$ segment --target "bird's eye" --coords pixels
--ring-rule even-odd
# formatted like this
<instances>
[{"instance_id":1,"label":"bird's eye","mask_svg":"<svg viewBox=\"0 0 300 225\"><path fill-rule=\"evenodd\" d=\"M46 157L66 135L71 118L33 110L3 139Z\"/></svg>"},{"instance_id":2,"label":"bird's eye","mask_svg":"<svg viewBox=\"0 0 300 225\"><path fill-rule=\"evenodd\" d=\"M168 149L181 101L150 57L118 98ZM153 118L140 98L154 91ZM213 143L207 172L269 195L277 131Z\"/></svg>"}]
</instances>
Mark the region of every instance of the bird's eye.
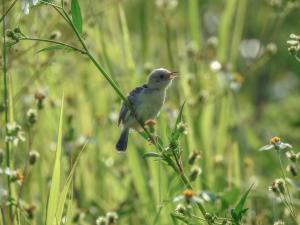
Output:
<instances>
[{"instance_id":1,"label":"bird's eye","mask_svg":"<svg viewBox=\"0 0 300 225\"><path fill-rule=\"evenodd\" d=\"M160 75L160 79L163 79L165 77L162 75Z\"/></svg>"}]
</instances>

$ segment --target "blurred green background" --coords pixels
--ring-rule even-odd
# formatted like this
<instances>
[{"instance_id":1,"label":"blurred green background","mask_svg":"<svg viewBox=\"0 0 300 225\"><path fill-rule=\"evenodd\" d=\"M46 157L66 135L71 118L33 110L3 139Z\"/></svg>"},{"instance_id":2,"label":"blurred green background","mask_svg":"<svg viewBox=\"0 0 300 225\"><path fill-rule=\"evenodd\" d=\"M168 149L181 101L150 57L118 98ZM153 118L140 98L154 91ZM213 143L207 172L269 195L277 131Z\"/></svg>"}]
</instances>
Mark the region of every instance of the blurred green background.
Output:
<instances>
[{"instance_id":1,"label":"blurred green background","mask_svg":"<svg viewBox=\"0 0 300 225\"><path fill-rule=\"evenodd\" d=\"M276 135L294 146L296 152L300 145L300 64L288 52L286 43L291 33L297 33L300 25L299 2L290 0L186 0L122 0L79 1L83 17L84 37L88 46L109 74L114 78L125 93L137 86L145 83L149 72L155 68L163 67L180 73L180 78L176 80L168 92L167 100L157 120L156 133L167 142L169 132L174 124L181 105L185 102L184 119L188 126L188 134L181 139L183 162L187 176L197 167L203 172L192 183L196 191L207 191L218 199L204 204L208 210L222 216L227 216L242 192L255 182L255 189L247 202L249 209L245 224L270 224L279 219L290 221L284 212L284 204L276 202L267 189L274 179L280 177L279 164L274 153L257 151L261 146L269 143L269 139ZM35 206L33 218L29 218L25 210L21 217L24 224L42 224L45 217L45 210L54 161L62 93L65 93L62 166L66 177L70 168L70 163L78 153L88 138L88 143L81 157L74 178L74 224L96 224L96 218L110 211L116 211L119 216L117 224L131 225L150 224L180 224L169 215L175 208L174 197L180 195L185 188L183 184L173 171L158 161L143 158L143 154L155 150L155 146L148 144L136 131L130 134L128 151L124 154L118 154L114 147L120 131L116 123L121 101L94 66L82 54L62 50L36 53L41 49L50 45L44 43L22 41L8 49L8 64L9 85L12 95L13 119L22 126L26 140L13 148L13 168L23 170L31 150L39 151L40 159L30 169L24 183L21 197L23 209ZM30 9L30 14L25 16L18 1L7 17L7 28L12 29L19 27L26 36L53 39L80 46L74 34L53 8L40 4ZM28 126L26 113L30 109L37 109L37 95L45 95L42 109L38 109L37 121L32 127ZM4 110L2 106L0 127L1 137L0 148L5 149ZM201 158L192 165L188 163L189 155L194 151L200 152ZM0 189L6 189L5 175L0 175ZM6 0L7 7L14 1ZM66 8L70 7L70 3L66 1ZM1 104L5 101L1 95ZM3 161L1 168L6 167Z\"/></svg>"}]
</instances>

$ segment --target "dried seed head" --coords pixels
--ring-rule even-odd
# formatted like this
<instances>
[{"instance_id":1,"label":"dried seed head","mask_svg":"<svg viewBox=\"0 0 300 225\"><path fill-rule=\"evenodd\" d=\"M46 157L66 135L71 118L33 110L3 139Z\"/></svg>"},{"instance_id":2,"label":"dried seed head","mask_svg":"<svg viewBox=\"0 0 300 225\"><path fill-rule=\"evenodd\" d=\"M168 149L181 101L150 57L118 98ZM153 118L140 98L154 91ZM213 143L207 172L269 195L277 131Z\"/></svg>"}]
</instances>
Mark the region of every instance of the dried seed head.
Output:
<instances>
[{"instance_id":1,"label":"dried seed head","mask_svg":"<svg viewBox=\"0 0 300 225\"><path fill-rule=\"evenodd\" d=\"M34 95L35 100L36 98L37 104L38 109L42 109L43 107L44 100L46 97L44 93L40 92L36 92Z\"/></svg>"},{"instance_id":2,"label":"dried seed head","mask_svg":"<svg viewBox=\"0 0 300 225\"><path fill-rule=\"evenodd\" d=\"M292 34L290 34L289 38L292 39L299 40L300 42L300 35Z\"/></svg>"},{"instance_id":3,"label":"dried seed head","mask_svg":"<svg viewBox=\"0 0 300 225\"><path fill-rule=\"evenodd\" d=\"M54 40L55 39L59 39L61 36L61 32L58 30L53 31L50 35L49 38L49 39Z\"/></svg>"},{"instance_id":4,"label":"dried seed head","mask_svg":"<svg viewBox=\"0 0 300 225\"><path fill-rule=\"evenodd\" d=\"M190 176L189 174L190 181L195 181L199 176L202 172L201 168L197 166L195 166L191 169Z\"/></svg>"},{"instance_id":5,"label":"dried seed head","mask_svg":"<svg viewBox=\"0 0 300 225\"><path fill-rule=\"evenodd\" d=\"M278 190L275 184L275 182L272 182L272 185L268 187L269 191L271 191L275 194L279 194Z\"/></svg>"},{"instance_id":6,"label":"dried seed head","mask_svg":"<svg viewBox=\"0 0 300 225\"><path fill-rule=\"evenodd\" d=\"M198 151L195 151L191 152L188 159L188 163L191 165L193 165L197 159L198 160L200 157L201 159L200 153Z\"/></svg>"},{"instance_id":7,"label":"dried seed head","mask_svg":"<svg viewBox=\"0 0 300 225\"><path fill-rule=\"evenodd\" d=\"M215 165L224 165L224 160L225 162L224 157L224 156L220 154L218 154L214 156L214 161Z\"/></svg>"},{"instance_id":8,"label":"dried seed head","mask_svg":"<svg viewBox=\"0 0 300 225\"><path fill-rule=\"evenodd\" d=\"M298 172L296 167L293 165L288 165L286 169L288 173L289 171L293 176L297 176Z\"/></svg>"},{"instance_id":9,"label":"dried seed head","mask_svg":"<svg viewBox=\"0 0 300 225\"><path fill-rule=\"evenodd\" d=\"M181 204L178 204L176 207L175 211L180 214L181 214L185 215L186 214L186 210L187 210L185 206Z\"/></svg>"},{"instance_id":10,"label":"dried seed head","mask_svg":"<svg viewBox=\"0 0 300 225\"><path fill-rule=\"evenodd\" d=\"M108 224L108 225L112 225L116 224L116 223L118 219L119 218L117 213L115 212L107 212L106 217Z\"/></svg>"},{"instance_id":11,"label":"dried seed head","mask_svg":"<svg viewBox=\"0 0 300 225\"><path fill-rule=\"evenodd\" d=\"M215 36L211 36L213 37L209 37L207 40L207 45L212 48L216 48L218 45L218 38Z\"/></svg>"},{"instance_id":12,"label":"dried seed head","mask_svg":"<svg viewBox=\"0 0 300 225\"><path fill-rule=\"evenodd\" d=\"M274 221L274 225L285 225L285 223L281 220L279 220L275 222Z\"/></svg>"},{"instance_id":13,"label":"dried seed head","mask_svg":"<svg viewBox=\"0 0 300 225\"><path fill-rule=\"evenodd\" d=\"M270 0L270 4L273 8L274 7L278 8L282 6L282 0Z\"/></svg>"},{"instance_id":14,"label":"dried seed head","mask_svg":"<svg viewBox=\"0 0 300 225\"><path fill-rule=\"evenodd\" d=\"M34 109L29 109L26 114L27 116L27 120L29 125L32 125L36 123L38 115L37 111Z\"/></svg>"},{"instance_id":15,"label":"dried seed head","mask_svg":"<svg viewBox=\"0 0 300 225\"><path fill-rule=\"evenodd\" d=\"M34 205L32 204L30 205L26 207L25 206L25 210L27 214L29 219L33 219L34 218L34 214L36 210L37 207Z\"/></svg>"},{"instance_id":16,"label":"dried seed head","mask_svg":"<svg viewBox=\"0 0 300 225\"><path fill-rule=\"evenodd\" d=\"M288 151L287 153L286 151L286 156L290 161L295 162L297 161L298 157L299 156L292 151Z\"/></svg>"},{"instance_id":17,"label":"dried seed head","mask_svg":"<svg viewBox=\"0 0 300 225\"><path fill-rule=\"evenodd\" d=\"M266 52L271 55L275 55L276 54L278 49L276 45L277 44L271 43L269 43L266 47Z\"/></svg>"},{"instance_id":18,"label":"dried seed head","mask_svg":"<svg viewBox=\"0 0 300 225\"><path fill-rule=\"evenodd\" d=\"M183 134L187 135L188 133L188 131L187 124L183 122L180 122L177 126L178 131Z\"/></svg>"},{"instance_id":19,"label":"dried seed head","mask_svg":"<svg viewBox=\"0 0 300 225\"><path fill-rule=\"evenodd\" d=\"M11 176L11 179L13 182L16 181L21 184L25 181L24 180L25 176L24 177L23 171L22 171L20 169L16 170Z\"/></svg>"},{"instance_id":20,"label":"dried seed head","mask_svg":"<svg viewBox=\"0 0 300 225\"><path fill-rule=\"evenodd\" d=\"M107 225L108 223L107 224L107 219L105 217L101 216L97 218L96 221L96 225Z\"/></svg>"},{"instance_id":21,"label":"dried seed head","mask_svg":"<svg viewBox=\"0 0 300 225\"><path fill-rule=\"evenodd\" d=\"M34 165L37 161L40 155L37 151L33 150L29 152L29 163L30 165Z\"/></svg>"},{"instance_id":22,"label":"dried seed head","mask_svg":"<svg viewBox=\"0 0 300 225\"><path fill-rule=\"evenodd\" d=\"M281 194L284 194L285 192L285 181L284 180L280 178L281 179L276 179L275 181L275 185L278 189Z\"/></svg>"},{"instance_id":23,"label":"dried seed head","mask_svg":"<svg viewBox=\"0 0 300 225\"><path fill-rule=\"evenodd\" d=\"M299 49L299 46L292 46L288 47L288 50L291 55L294 56L296 55Z\"/></svg>"}]
</instances>

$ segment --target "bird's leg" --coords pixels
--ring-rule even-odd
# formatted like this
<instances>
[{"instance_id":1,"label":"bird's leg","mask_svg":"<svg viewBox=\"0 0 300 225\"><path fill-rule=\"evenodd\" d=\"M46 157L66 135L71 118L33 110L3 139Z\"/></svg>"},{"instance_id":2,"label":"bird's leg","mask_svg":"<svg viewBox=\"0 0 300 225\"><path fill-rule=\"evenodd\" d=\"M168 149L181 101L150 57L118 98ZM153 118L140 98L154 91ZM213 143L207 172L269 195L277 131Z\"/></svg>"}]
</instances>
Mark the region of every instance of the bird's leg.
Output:
<instances>
[{"instance_id":1,"label":"bird's leg","mask_svg":"<svg viewBox=\"0 0 300 225\"><path fill-rule=\"evenodd\" d=\"M150 119L148 120L144 123L146 127L148 127L150 132L153 134L154 132L155 134L155 129L156 121L154 119Z\"/></svg>"},{"instance_id":2,"label":"bird's leg","mask_svg":"<svg viewBox=\"0 0 300 225\"><path fill-rule=\"evenodd\" d=\"M152 134L148 139L149 144L151 144L155 145L158 139L158 135Z\"/></svg>"}]
</instances>

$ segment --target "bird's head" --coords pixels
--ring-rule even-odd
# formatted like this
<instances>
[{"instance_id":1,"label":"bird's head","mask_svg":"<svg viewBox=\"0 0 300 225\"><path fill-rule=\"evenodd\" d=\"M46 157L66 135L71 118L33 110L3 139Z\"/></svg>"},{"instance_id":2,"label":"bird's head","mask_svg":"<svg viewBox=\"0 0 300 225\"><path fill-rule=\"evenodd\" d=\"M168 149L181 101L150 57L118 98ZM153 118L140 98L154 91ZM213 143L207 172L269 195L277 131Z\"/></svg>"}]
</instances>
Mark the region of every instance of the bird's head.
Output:
<instances>
[{"instance_id":1,"label":"bird's head","mask_svg":"<svg viewBox=\"0 0 300 225\"><path fill-rule=\"evenodd\" d=\"M176 72L170 72L169 70L162 68L158 68L160 69L154 69L150 74L148 80L148 86L151 88L160 89L164 89L168 87L176 76Z\"/></svg>"}]
</instances>

